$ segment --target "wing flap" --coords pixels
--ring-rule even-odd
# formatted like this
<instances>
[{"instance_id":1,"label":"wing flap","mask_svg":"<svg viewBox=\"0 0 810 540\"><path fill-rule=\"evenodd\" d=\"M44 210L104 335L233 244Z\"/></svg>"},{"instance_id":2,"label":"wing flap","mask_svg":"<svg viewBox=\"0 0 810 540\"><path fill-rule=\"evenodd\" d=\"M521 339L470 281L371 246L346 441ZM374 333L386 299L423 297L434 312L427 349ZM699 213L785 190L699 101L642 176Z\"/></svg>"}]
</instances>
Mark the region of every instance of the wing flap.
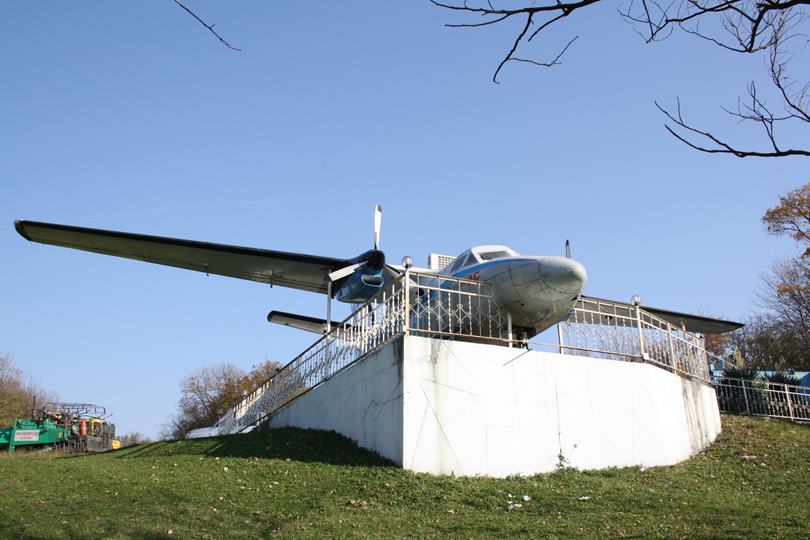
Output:
<instances>
[{"instance_id":1,"label":"wing flap","mask_svg":"<svg viewBox=\"0 0 810 540\"><path fill-rule=\"evenodd\" d=\"M15 227L20 235L31 241L203 272L326 294L328 273L349 264L348 260L286 252L122 232L30 221L15 221Z\"/></svg>"}]
</instances>

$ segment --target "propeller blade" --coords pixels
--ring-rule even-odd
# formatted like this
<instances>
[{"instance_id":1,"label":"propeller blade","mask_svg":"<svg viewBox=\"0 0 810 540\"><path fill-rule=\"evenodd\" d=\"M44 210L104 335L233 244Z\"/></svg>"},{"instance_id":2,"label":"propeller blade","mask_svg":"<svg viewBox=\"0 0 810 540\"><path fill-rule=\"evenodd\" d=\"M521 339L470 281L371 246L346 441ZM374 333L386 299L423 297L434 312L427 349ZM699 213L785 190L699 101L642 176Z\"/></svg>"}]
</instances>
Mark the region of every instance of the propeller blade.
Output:
<instances>
[{"instance_id":1,"label":"propeller blade","mask_svg":"<svg viewBox=\"0 0 810 540\"><path fill-rule=\"evenodd\" d=\"M373 246L376 251L380 249L381 219L382 212L381 205L377 204L374 209L374 231Z\"/></svg>"},{"instance_id":2,"label":"propeller blade","mask_svg":"<svg viewBox=\"0 0 810 540\"><path fill-rule=\"evenodd\" d=\"M390 278L395 279L404 272L396 267L390 264L386 263L384 269L384 273Z\"/></svg>"},{"instance_id":3,"label":"propeller blade","mask_svg":"<svg viewBox=\"0 0 810 540\"><path fill-rule=\"evenodd\" d=\"M366 260L362 262L350 265L334 271L327 275L332 282L335 282L351 274L366 264Z\"/></svg>"},{"instance_id":4,"label":"propeller blade","mask_svg":"<svg viewBox=\"0 0 810 540\"><path fill-rule=\"evenodd\" d=\"M571 253L571 249L569 240L566 240L565 247L565 257L570 259L571 257L572 259Z\"/></svg>"}]
</instances>

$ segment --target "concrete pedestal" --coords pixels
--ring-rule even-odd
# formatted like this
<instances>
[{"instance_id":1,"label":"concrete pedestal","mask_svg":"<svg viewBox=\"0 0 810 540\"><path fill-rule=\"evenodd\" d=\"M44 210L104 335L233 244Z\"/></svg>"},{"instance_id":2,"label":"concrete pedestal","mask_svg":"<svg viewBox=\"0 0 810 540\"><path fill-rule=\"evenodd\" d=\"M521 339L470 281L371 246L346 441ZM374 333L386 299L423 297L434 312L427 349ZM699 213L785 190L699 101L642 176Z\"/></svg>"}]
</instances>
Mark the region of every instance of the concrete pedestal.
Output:
<instances>
[{"instance_id":1,"label":"concrete pedestal","mask_svg":"<svg viewBox=\"0 0 810 540\"><path fill-rule=\"evenodd\" d=\"M686 459L707 447L721 431L720 418L714 389L709 385L680 376L648 364L565 355L473 343L402 336L292 402L272 417L270 427L293 426L337 431L407 469L438 474L504 476L550 472L561 466L587 470L611 467L670 465Z\"/></svg>"}]
</instances>

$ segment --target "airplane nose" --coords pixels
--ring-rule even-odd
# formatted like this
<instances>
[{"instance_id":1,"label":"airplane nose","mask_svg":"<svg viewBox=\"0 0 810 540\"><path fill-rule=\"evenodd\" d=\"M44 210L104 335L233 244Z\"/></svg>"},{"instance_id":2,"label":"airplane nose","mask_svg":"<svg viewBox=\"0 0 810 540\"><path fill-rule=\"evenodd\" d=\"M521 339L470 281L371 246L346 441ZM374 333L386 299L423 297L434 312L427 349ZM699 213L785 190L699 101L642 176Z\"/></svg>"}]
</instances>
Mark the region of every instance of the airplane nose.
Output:
<instances>
[{"instance_id":1,"label":"airplane nose","mask_svg":"<svg viewBox=\"0 0 810 540\"><path fill-rule=\"evenodd\" d=\"M538 265L541 278L546 284L550 288L564 294L578 295L582 290L587 280L587 272L582 264L572 259L561 257L543 257L538 261Z\"/></svg>"}]
</instances>

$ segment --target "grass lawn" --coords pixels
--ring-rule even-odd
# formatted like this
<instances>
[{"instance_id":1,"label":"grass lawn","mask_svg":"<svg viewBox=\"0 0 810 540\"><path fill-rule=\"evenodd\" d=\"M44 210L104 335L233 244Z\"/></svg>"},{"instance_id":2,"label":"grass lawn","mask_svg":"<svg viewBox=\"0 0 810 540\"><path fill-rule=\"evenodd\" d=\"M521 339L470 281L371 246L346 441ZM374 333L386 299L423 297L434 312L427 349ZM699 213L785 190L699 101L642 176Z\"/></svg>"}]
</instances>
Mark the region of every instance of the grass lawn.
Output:
<instances>
[{"instance_id":1,"label":"grass lawn","mask_svg":"<svg viewBox=\"0 0 810 540\"><path fill-rule=\"evenodd\" d=\"M642 470L632 468L585 472L564 469L554 474L505 479L435 477L403 471L332 433L288 429L238 436L147 444L99 455L64 456L53 453L19 453L0 457L0 538L242 538L275 537L392 538L616 537L673 538L810 538L810 427L760 419L723 416L723 434L709 450L680 465Z\"/></svg>"}]
</instances>

